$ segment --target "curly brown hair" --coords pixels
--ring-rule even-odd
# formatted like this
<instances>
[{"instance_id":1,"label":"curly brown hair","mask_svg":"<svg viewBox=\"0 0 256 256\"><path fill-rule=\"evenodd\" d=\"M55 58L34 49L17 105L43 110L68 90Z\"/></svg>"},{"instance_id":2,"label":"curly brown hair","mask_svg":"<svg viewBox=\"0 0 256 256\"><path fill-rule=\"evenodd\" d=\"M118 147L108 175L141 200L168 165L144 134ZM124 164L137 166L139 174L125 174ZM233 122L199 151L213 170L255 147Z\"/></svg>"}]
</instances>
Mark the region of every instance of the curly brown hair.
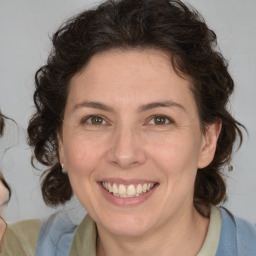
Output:
<instances>
[{"instance_id":1,"label":"curly brown hair","mask_svg":"<svg viewBox=\"0 0 256 256\"><path fill-rule=\"evenodd\" d=\"M196 208L202 212L202 206L216 205L226 198L226 188L222 173L224 166L230 162L234 144L237 138L242 142L242 133L239 127L243 126L232 117L228 110L229 97L233 91L234 83L227 69L228 65L221 53L217 49L217 42L215 33L208 28L204 20L197 11L177 0L108 0L94 9L85 11L72 18L60 27L52 37L53 47L46 65L41 67L37 72L35 78L36 90L34 94L34 100L36 108L36 112L30 120L28 129L29 143L34 149L34 156L41 163L48 166L48 171L43 173L42 188L43 197L46 204L54 206L65 202L72 197L72 189L67 175L62 173L58 155L58 141L57 134L61 130L63 116L69 88L70 79L85 66L94 54L114 48L124 49L141 48L154 48L170 53L172 64L178 74L189 79L197 106L203 132L209 124L222 121L222 128L217 145L215 156L210 165L198 171L195 184L194 201Z\"/></svg>"},{"instance_id":2,"label":"curly brown hair","mask_svg":"<svg viewBox=\"0 0 256 256\"><path fill-rule=\"evenodd\" d=\"M4 119L5 117L0 111L0 136L2 136L4 131L5 123Z\"/></svg>"}]
</instances>

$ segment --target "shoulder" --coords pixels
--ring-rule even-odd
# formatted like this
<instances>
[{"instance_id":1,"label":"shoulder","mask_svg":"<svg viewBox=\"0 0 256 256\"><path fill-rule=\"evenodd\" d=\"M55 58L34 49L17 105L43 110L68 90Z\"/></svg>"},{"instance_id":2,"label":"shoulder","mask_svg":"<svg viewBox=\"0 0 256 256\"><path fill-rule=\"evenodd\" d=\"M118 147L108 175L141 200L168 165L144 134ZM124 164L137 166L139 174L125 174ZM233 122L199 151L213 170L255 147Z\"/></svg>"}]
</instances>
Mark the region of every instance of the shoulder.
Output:
<instances>
[{"instance_id":1,"label":"shoulder","mask_svg":"<svg viewBox=\"0 0 256 256\"><path fill-rule=\"evenodd\" d=\"M60 211L55 213L42 222L38 238L38 242L36 250L36 255L40 256L49 255L47 256L54 255L65 255L68 253L73 237L77 225L72 222L65 211Z\"/></svg>"},{"instance_id":2,"label":"shoulder","mask_svg":"<svg viewBox=\"0 0 256 256\"><path fill-rule=\"evenodd\" d=\"M234 217L234 219L236 227L237 247L239 252L244 253L240 255L247 256L252 255L256 255L256 229L255 225L243 219L236 217Z\"/></svg>"},{"instance_id":3,"label":"shoulder","mask_svg":"<svg viewBox=\"0 0 256 256\"><path fill-rule=\"evenodd\" d=\"M4 256L13 255L17 255L21 256L25 255L27 256L31 255L35 255L35 251L37 242L37 238L40 230L41 222L39 219L32 219L30 220L26 220L11 224L8 224L7 227L6 231L4 235L2 246L2 251L0 255L6 255Z\"/></svg>"},{"instance_id":4,"label":"shoulder","mask_svg":"<svg viewBox=\"0 0 256 256\"><path fill-rule=\"evenodd\" d=\"M224 208L220 208L222 222L220 239L218 251L220 253L216 255L240 255L247 256L256 255L256 226L251 223L243 219L239 218L235 216L226 209ZM231 252L235 253L237 254L231 254Z\"/></svg>"},{"instance_id":5,"label":"shoulder","mask_svg":"<svg viewBox=\"0 0 256 256\"><path fill-rule=\"evenodd\" d=\"M70 255L79 255L79 252L83 252L84 255L88 255L95 256L96 254L96 243L97 231L95 222L91 219L91 217L87 214L83 220L79 225L77 228L73 238L70 250Z\"/></svg>"},{"instance_id":6,"label":"shoulder","mask_svg":"<svg viewBox=\"0 0 256 256\"><path fill-rule=\"evenodd\" d=\"M61 211L54 214L44 221L43 220L38 239L38 242L36 250L36 255L40 256L51 255L67 255L69 252L69 255L80 255L82 251L84 255L94 255L96 240L96 229L95 224L91 218L87 215L80 221L79 225L71 221L69 217L65 211Z\"/></svg>"}]
</instances>

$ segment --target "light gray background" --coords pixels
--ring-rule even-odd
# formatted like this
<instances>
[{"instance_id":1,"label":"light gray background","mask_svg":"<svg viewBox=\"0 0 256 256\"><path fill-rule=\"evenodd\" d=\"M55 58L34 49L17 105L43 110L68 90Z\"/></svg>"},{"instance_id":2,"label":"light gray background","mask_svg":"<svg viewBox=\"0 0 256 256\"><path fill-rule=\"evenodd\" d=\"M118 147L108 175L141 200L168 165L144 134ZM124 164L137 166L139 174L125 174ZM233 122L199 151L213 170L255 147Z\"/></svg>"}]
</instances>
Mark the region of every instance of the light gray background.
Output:
<instances>
[{"instance_id":1,"label":"light gray background","mask_svg":"<svg viewBox=\"0 0 256 256\"><path fill-rule=\"evenodd\" d=\"M0 0L0 109L7 115L15 120L19 126L15 126L12 122L8 122L5 136L0 142L0 164L4 174L13 189L13 198L5 210L5 216L8 221L14 221L27 218L40 218L48 215L55 209L50 209L45 206L41 198L39 179L40 172L32 168L30 164L31 151L26 143L26 128L29 117L33 112L32 96L34 88L33 80L35 71L45 63L51 46L49 37L65 19L87 7L100 1L76 0L46 0L42 1L28 0ZM220 48L224 55L230 61L230 71L235 81L236 90L231 102L232 112L236 118L248 127L249 137L245 137L243 147L235 154L233 162L234 171L228 174L228 192L229 200L226 205L233 213L256 223L256 120L255 116L256 108L255 100L256 90L256 31L255 27L256 21L256 0L189 0L191 4L202 13L208 24L217 34ZM7 147L11 147L7 151L3 151Z\"/></svg>"}]
</instances>

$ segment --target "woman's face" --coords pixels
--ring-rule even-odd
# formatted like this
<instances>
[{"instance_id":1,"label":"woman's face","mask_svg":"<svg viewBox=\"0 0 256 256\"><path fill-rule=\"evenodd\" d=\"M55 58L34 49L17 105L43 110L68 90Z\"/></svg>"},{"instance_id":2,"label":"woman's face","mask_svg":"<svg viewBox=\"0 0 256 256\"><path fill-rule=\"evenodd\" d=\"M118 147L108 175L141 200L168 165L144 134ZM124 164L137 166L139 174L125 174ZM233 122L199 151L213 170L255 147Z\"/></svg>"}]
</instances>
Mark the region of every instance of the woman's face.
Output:
<instances>
[{"instance_id":1,"label":"woman's face","mask_svg":"<svg viewBox=\"0 0 256 256\"><path fill-rule=\"evenodd\" d=\"M60 161L68 172L71 184L75 194L99 227L115 235L136 236L156 231L171 221L190 213L193 209L193 201L194 185L197 169L204 167L210 163L213 157L219 130L214 126L209 128L205 134L201 132L198 114L195 101L188 81L183 79L176 74L171 65L170 56L161 51L150 49L144 50L112 50L95 55L83 70L72 78L64 116L63 128L59 138L59 149Z\"/></svg>"}]
</instances>

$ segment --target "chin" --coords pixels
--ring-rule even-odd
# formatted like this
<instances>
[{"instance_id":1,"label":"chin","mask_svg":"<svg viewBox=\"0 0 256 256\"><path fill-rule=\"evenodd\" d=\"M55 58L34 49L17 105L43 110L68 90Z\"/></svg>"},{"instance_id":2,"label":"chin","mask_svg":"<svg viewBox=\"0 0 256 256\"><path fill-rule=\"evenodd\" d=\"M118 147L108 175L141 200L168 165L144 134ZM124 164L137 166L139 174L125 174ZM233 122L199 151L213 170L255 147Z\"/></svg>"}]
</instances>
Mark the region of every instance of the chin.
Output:
<instances>
[{"instance_id":1,"label":"chin","mask_svg":"<svg viewBox=\"0 0 256 256\"><path fill-rule=\"evenodd\" d=\"M151 226L153 221L151 221L144 216L131 216L127 214L116 214L118 215L113 215L113 217L101 218L100 223L100 224L104 229L113 234L120 236L126 236L133 237L142 236L146 233L147 233Z\"/></svg>"}]
</instances>

